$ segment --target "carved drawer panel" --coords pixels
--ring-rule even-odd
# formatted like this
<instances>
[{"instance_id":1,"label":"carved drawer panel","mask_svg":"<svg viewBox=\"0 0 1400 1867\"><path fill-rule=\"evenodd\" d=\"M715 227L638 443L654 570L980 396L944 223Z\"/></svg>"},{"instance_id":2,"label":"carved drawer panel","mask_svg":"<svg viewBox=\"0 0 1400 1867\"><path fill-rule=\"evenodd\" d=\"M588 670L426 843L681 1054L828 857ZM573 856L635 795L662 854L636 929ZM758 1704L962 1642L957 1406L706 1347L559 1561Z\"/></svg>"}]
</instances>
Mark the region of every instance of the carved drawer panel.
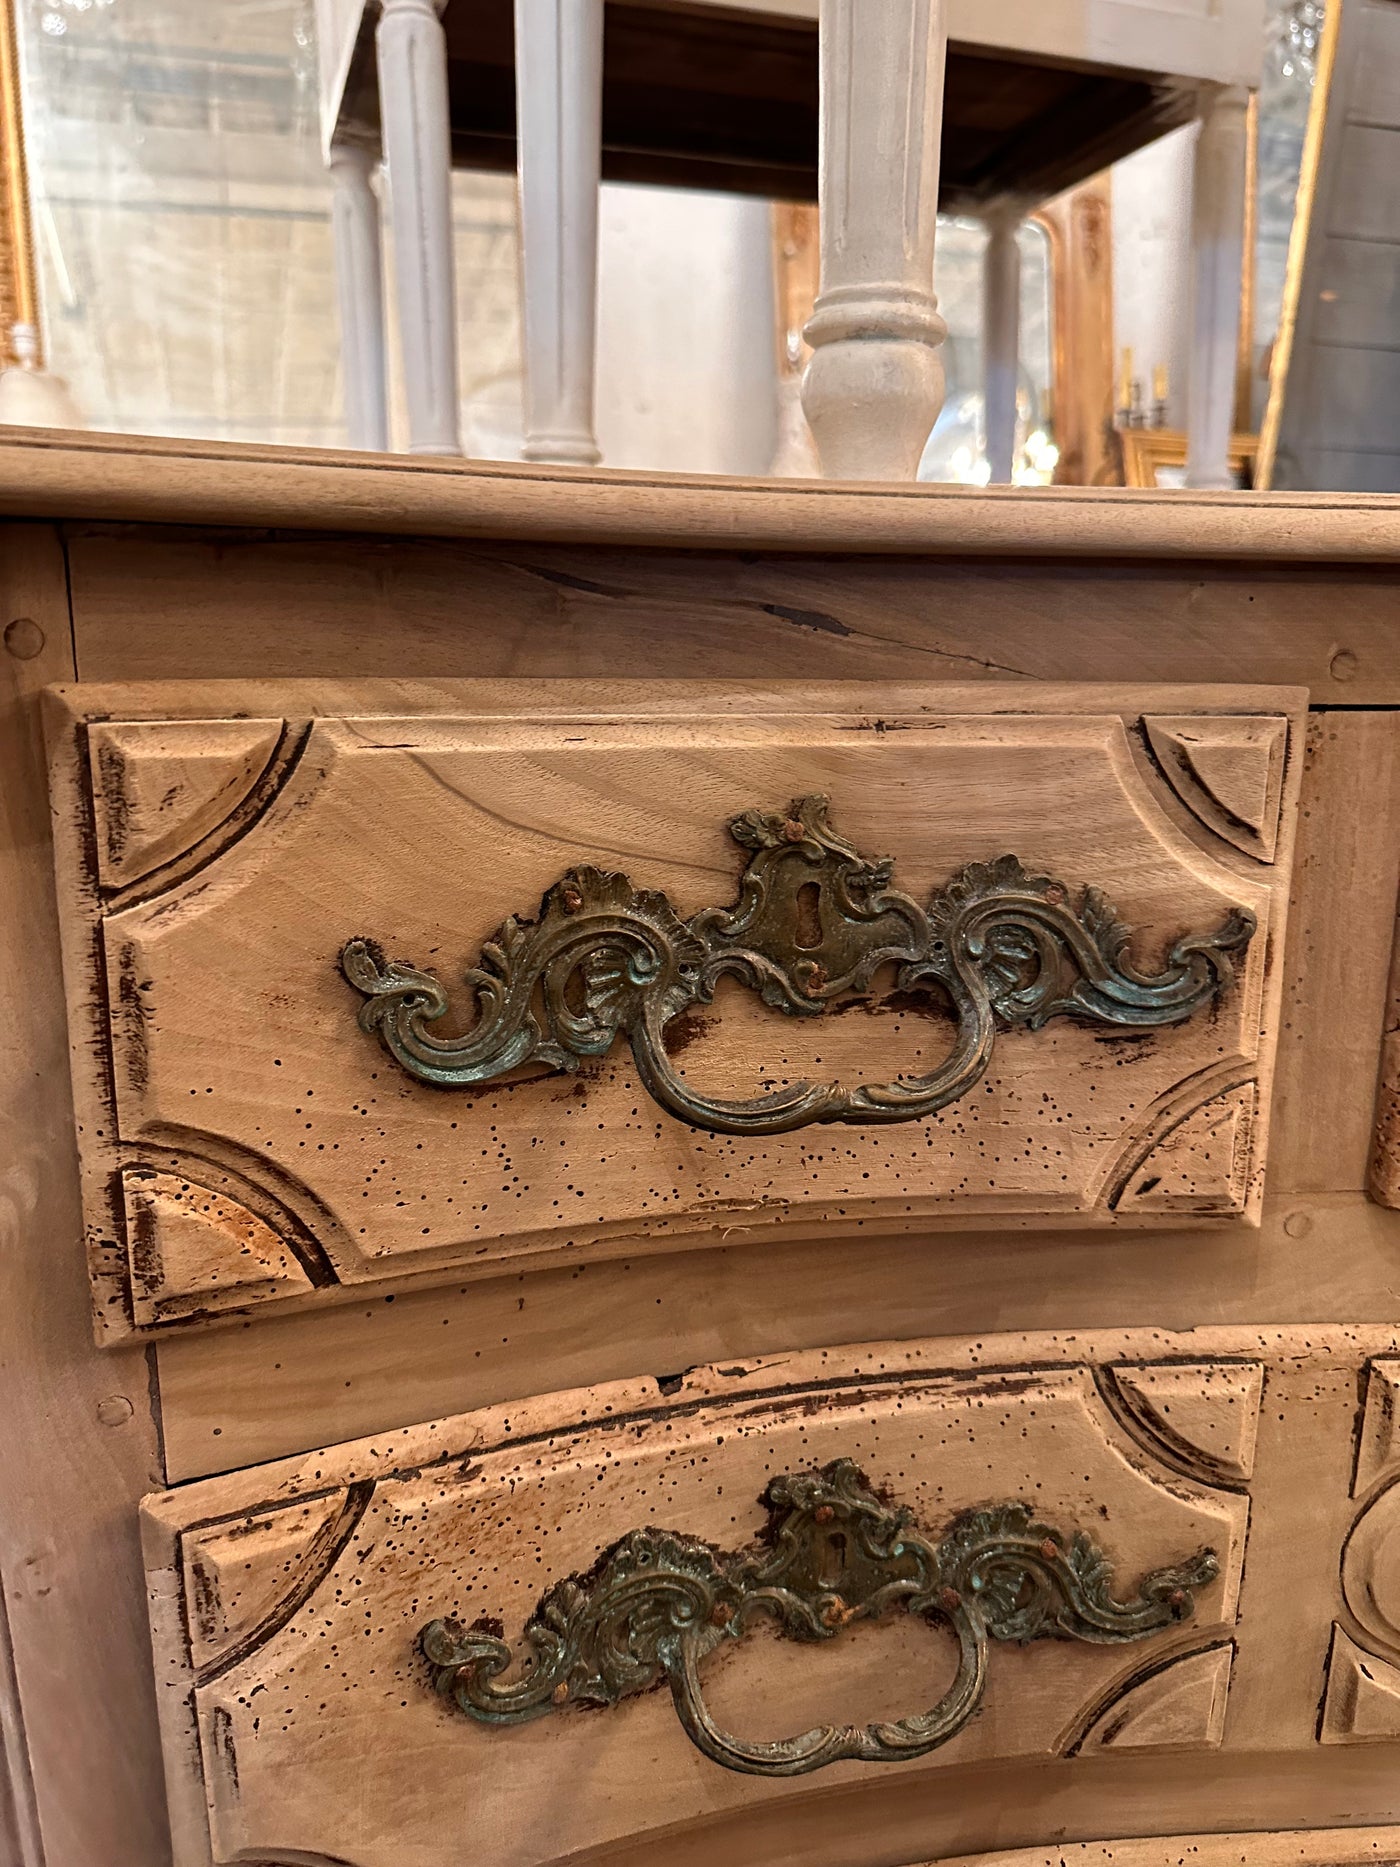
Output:
<instances>
[{"instance_id":1,"label":"carved drawer panel","mask_svg":"<svg viewBox=\"0 0 1400 1867\"><path fill-rule=\"evenodd\" d=\"M326 698L284 683L274 689L72 689L53 710L54 770L81 1151L101 1324L110 1332L163 1327L268 1302L321 1302L343 1287L756 1237L772 1226L874 1233L952 1223L1142 1225L1258 1215L1296 788L1297 692L1276 690L1033 688L607 689L540 683L417 694L380 686Z\"/></svg>"},{"instance_id":2,"label":"carved drawer panel","mask_svg":"<svg viewBox=\"0 0 1400 1867\"><path fill-rule=\"evenodd\" d=\"M178 1491L146 1506L155 1632L183 1862L213 1860L331 1858L364 1867L456 1867L468 1812L480 1867L536 1861L774 1794L815 1769L960 1766L992 1759L1219 1746L1226 1724L1263 1369L1257 1360L1089 1367L1048 1343L1043 1365L977 1372L968 1345L928 1345L799 1357L772 1368L697 1371L664 1395L654 1382L623 1384L461 1418Z\"/></svg>"},{"instance_id":3,"label":"carved drawer panel","mask_svg":"<svg viewBox=\"0 0 1400 1867\"><path fill-rule=\"evenodd\" d=\"M1215 1771L1228 1786L1233 1758L1319 1754L1318 1707L1334 1620L1355 1628L1339 1558L1348 1534L1357 1383L1398 1344L1393 1332L1218 1330L1174 1338L1154 1331L923 1342L820 1352L573 1392L437 1422L183 1488L147 1501L145 1535L178 1863L331 1859L355 1867L457 1867L467 1835L478 1867L529 1867L753 1812L775 1799L979 1766L984 1794L999 1795L995 1770L1054 1766L1068 1791L1090 1781L1105 1821L1150 1778L1156 1819L1182 1830Z\"/></svg>"}]
</instances>

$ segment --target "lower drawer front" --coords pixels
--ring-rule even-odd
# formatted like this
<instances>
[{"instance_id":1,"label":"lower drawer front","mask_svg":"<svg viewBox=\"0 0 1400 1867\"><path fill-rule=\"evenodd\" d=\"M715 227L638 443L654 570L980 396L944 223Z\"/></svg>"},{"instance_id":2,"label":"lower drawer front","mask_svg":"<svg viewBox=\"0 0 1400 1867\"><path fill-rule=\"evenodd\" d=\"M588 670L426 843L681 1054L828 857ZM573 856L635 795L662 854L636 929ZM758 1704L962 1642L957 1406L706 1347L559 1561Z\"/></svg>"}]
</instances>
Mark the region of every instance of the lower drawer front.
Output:
<instances>
[{"instance_id":1,"label":"lower drawer front","mask_svg":"<svg viewBox=\"0 0 1400 1867\"><path fill-rule=\"evenodd\" d=\"M1298 1333L1225 1331L943 1341L824 1352L587 1390L437 1422L165 1493L145 1506L155 1637L180 1864L329 1858L359 1867L458 1867L523 1867L702 1821L853 1776L1056 1759L1067 1773L1149 1753L1284 1752L1400 1735L1400 1426L1400 1336L1335 1329Z\"/></svg>"}]
</instances>

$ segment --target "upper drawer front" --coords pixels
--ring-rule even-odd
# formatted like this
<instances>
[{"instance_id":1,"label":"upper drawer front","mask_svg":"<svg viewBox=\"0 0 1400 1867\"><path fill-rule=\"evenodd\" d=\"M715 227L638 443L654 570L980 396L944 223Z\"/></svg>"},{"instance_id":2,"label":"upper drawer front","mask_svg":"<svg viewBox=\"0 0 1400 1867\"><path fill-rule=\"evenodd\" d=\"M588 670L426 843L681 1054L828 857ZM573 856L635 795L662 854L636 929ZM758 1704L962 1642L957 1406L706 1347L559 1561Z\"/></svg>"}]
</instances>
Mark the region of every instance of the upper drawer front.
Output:
<instances>
[{"instance_id":1,"label":"upper drawer front","mask_svg":"<svg viewBox=\"0 0 1400 1867\"><path fill-rule=\"evenodd\" d=\"M554 1395L416 1427L181 1488L147 1502L146 1549L179 1864L328 1860L370 1867L523 1867L588 1858L666 1859L666 1837L822 1792L848 1843L821 1858L858 1859L858 1806L835 1795L864 1783L866 1824L921 1777L931 1803L973 1769L984 1808L1022 1792L1014 1767L1059 1760L1066 1798L1093 1794L1095 1819L1110 1826L1142 1811L1172 1833L1200 1819L1193 1793L1274 1756L1273 1781L1328 1746L1400 1738L1400 1465L1394 1331L1087 1332L834 1349Z\"/></svg>"},{"instance_id":2,"label":"upper drawer front","mask_svg":"<svg viewBox=\"0 0 1400 1867\"><path fill-rule=\"evenodd\" d=\"M507 705L469 689L408 712L400 692L362 690L333 718L293 686L259 694L73 689L54 733L79 1127L102 1315L109 1328L164 1326L269 1300L311 1301L337 1286L751 1237L774 1225L873 1231L976 1222L1138 1224L1251 1215L1259 1198L1296 781L1297 694L1272 690L919 689L590 691L539 683Z\"/></svg>"}]
</instances>

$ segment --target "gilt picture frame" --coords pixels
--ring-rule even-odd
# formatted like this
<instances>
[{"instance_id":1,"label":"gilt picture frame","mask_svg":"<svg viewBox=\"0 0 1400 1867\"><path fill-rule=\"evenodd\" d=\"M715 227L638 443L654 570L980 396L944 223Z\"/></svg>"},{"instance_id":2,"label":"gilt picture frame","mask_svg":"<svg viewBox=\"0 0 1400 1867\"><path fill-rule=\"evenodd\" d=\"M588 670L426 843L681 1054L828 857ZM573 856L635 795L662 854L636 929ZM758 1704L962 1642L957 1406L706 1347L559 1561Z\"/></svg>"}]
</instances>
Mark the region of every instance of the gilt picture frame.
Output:
<instances>
[{"instance_id":1,"label":"gilt picture frame","mask_svg":"<svg viewBox=\"0 0 1400 1867\"><path fill-rule=\"evenodd\" d=\"M1127 487L1170 489L1185 487L1187 436L1183 430L1160 428L1129 428L1120 431L1124 469L1124 483ZM1236 431L1230 438L1228 461L1233 483L1237 490L1249 490L1254 484L1254 466L1259 444L1259 436Z\"/></svg>"}]
</instances>

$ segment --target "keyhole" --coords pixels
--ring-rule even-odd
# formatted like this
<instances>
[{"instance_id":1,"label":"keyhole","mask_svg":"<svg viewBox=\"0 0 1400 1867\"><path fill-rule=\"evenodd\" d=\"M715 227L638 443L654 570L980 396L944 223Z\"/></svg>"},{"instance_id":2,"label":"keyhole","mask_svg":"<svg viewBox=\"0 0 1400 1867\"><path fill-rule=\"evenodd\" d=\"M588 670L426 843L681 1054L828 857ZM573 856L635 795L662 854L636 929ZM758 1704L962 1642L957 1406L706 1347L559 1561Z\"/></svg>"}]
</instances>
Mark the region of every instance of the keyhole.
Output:
<instances>
[{"instance_id":1,"label":"keyhole","mask_svg":"<svg viewBox=\"0 0 1400 1867\"><path fill-rule=\"evenodd\" d=\"M821 889L819 883L809 882L802 885L797 892L795 907L796 928L795 941L798 948L805 951L812 951L821 947L823 938L820 915L820 903Z\"/></svg>"},{"instance_id":2,"label":"keyhole","mask_svg":"<svg viewBox=\"0 0 1400 1867\"><path fill-rule=\"evenodd\" d=\"M825 1540L823 1570L819 1585L824 1589L836 1590L845 1575L847 1538L844 1532L833 1532Z\"/></svg>"}]
</instances>

